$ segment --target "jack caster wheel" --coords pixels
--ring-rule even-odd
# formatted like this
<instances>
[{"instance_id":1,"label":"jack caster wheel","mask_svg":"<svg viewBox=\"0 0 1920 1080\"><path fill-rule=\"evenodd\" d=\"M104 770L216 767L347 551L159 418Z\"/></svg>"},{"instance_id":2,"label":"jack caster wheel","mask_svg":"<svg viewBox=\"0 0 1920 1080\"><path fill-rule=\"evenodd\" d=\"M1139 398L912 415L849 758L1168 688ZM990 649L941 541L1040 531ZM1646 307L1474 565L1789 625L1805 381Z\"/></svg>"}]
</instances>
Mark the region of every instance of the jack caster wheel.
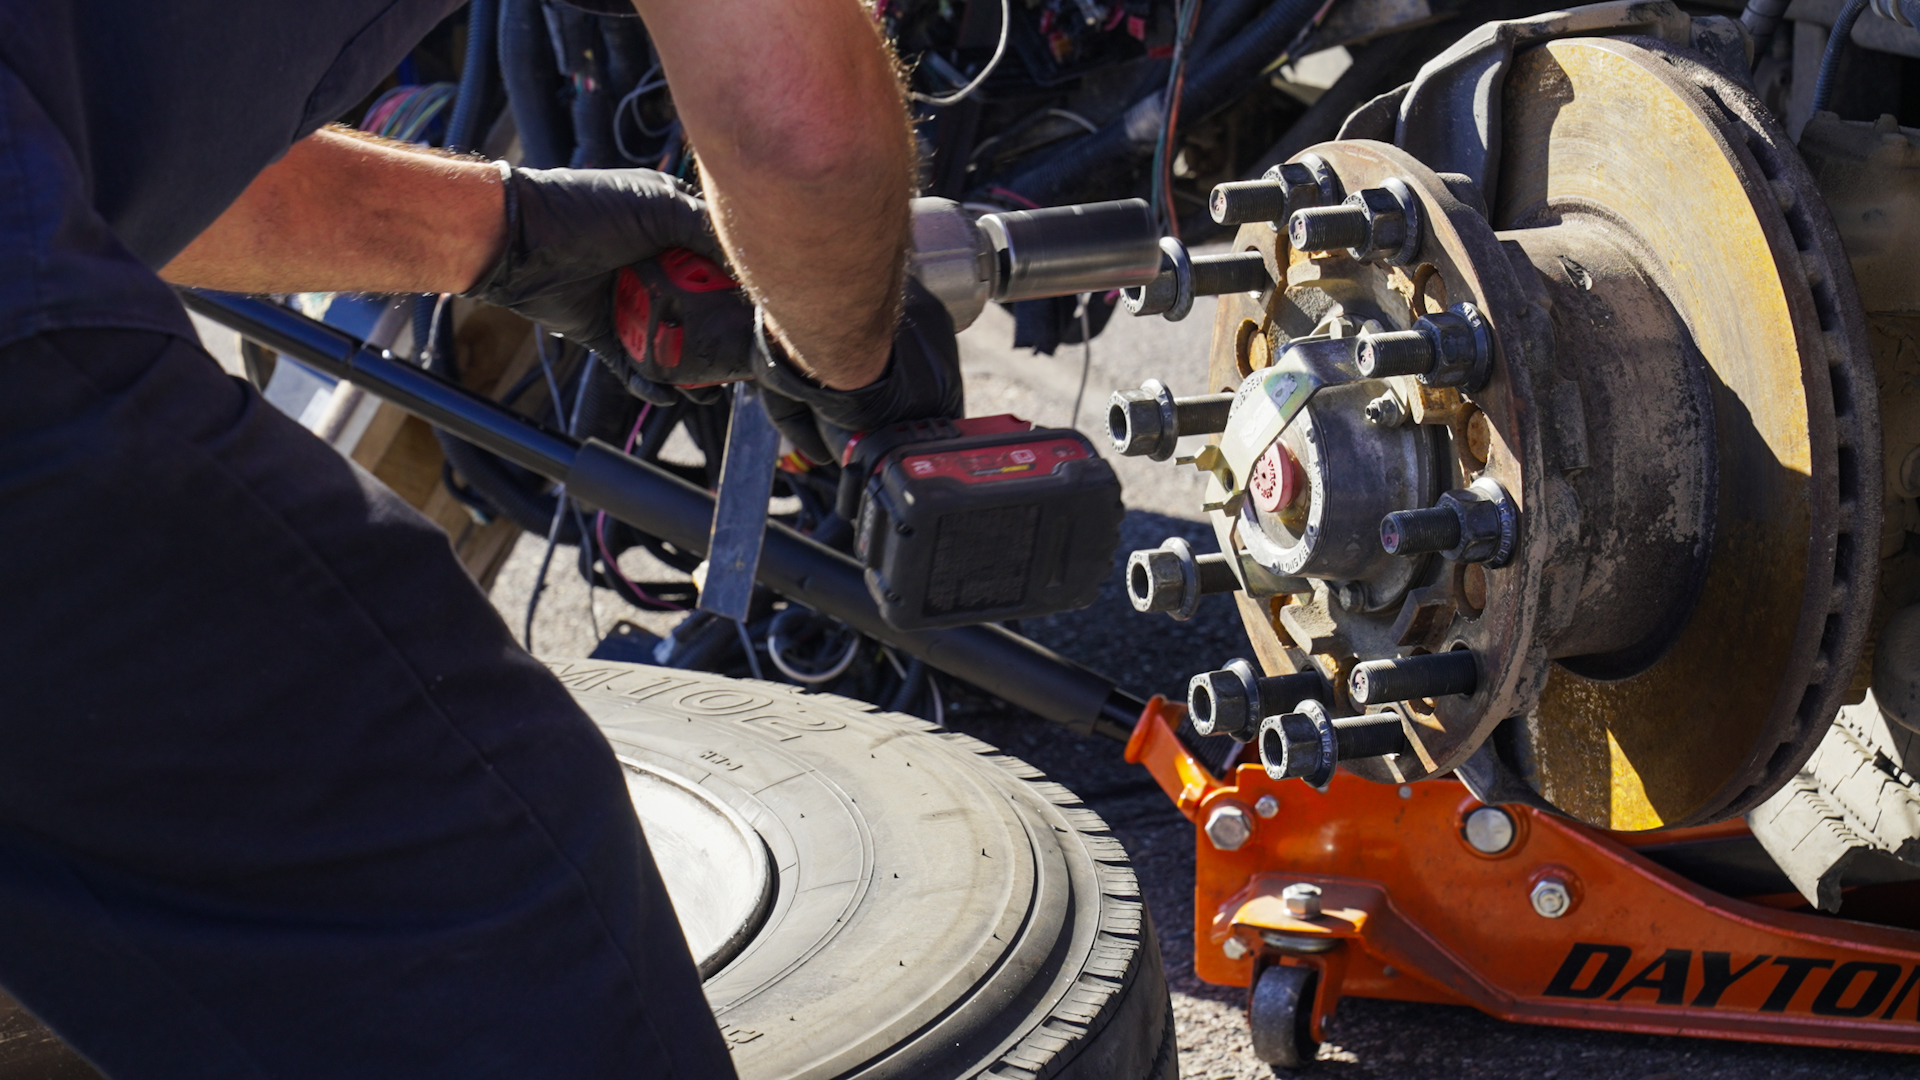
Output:
<instances>
[{"instance_id":1,"label":"jack caster wheel","mask_svg":"<svg viewBox=\"0 0 1920 1080\"><path fill-rule=\"evenodd\" d=\"M1312 968L1296 966L1273 966L1261 971L1249 997L1249 1023L1255 1055L1268 1064L1284 1068L1299 1068L1315 1060L1320 1043L1311 1037L1311 1008L1319 974Z\"/></svg>"}]
</instances>

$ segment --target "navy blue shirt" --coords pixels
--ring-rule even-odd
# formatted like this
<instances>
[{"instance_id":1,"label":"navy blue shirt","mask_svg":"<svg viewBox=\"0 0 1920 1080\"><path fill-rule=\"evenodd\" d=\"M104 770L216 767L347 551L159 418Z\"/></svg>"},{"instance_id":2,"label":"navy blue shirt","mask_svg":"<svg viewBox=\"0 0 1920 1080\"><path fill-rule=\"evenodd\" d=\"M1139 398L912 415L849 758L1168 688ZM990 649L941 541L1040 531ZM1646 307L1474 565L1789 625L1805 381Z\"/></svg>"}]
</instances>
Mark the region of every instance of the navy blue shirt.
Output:
<instances>
[{"instance_id":1,"label":"navy blue shirt","mask_svg":"<svg viewBox=\"0 0 1920 1080\"><path fill-rule=\"evenodd\" d=\"M178 303L155 273L218 216L265 166L366 95L434 25L460 6L461 0L0 0L0 347L48 329L114 327L193 333Z\"/></svg>"}]
</instances>

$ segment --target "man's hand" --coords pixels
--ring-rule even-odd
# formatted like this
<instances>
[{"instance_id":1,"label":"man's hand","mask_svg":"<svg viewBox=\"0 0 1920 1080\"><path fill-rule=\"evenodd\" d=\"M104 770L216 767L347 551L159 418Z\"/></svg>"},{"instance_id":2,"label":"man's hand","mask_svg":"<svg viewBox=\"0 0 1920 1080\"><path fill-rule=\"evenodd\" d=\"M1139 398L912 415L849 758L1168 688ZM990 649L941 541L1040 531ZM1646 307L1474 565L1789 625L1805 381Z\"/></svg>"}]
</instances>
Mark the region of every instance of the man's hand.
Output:
<instances>
[{"instance_id":1,"label":"man's hand","mask_svg":"<svg viewBox=\"0 0 1920 1080\"><path fill-rule=\"evenodd\" d=\"M671 177L649 170L512 170L506 172L507 239L496 265L466 294L483 301L505 307L611 359L625 355L615 316L617 271L679 249L722 264L725 257L708 225L705 205ZM740 356L745 356L744 323Z\"/></svg>"},{"instance_id":2,"label":"man's hand","mask_svg":"<svg viewBox=\"0 0 1920 1080\"><path fill-rule=\"evenodd\" d=\"M905 254L910 242L908 202L914 187L915 150L893 58L866 4L853 0L634 0L660 55L678 114L699 156L706 191L732 262L790 355L828 387L847 391L865 386L885 371L900 306Z\"/></svg>"}]
</instances>

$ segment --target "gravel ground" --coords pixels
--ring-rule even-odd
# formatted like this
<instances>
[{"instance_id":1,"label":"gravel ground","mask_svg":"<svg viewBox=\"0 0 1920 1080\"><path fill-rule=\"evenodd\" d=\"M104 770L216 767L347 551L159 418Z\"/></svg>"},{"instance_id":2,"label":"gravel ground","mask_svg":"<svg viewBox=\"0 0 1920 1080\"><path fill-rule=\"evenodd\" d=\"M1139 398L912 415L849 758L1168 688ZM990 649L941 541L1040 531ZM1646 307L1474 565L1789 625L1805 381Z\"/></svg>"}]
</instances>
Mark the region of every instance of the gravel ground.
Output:
<instances>
[{"instance_id":1,"label":"gravel ground","mask_svg":"<svg viewBox=\"0 0 1920 1080\"><path fill-rule=\"evenodd\" d=\"M1545 1028L1501 1022L1466 1008L1348 999L1341 1004L1312 1073L1325 1077L1392 1077L1396 1080L1519 1076L1541 1080L1660 1080L1667 1078L1887 1078L1920 1076L1920 1065L1907 1057ZM1182 1076L1192 1080L1231 1080L1293 1074L1270 1069L1253 1057L1244 1022L1244 990L1202 984L1192 973L1192 891L1195 833L1143 771L1122 761L1117 744L1078 737L1021 712L973 710L950 716L952 724L1018 755L1076 791L1111 824L1132 855L1158 931L1175 1002ZM1085 611L1028 622L1023 629L1037 640L1097 670L1120 673L1135 692L1181 694L1191 673L1247 651L1245 637L1230 601L1209 596L1189 623L1139 616L1128 607L1116 576L1097 604ZM1012 351L1010 318L992 308L961 338L971 413L1011 412L1050 426L1067 420L1082 372L1081 350L1069 345L1053 358ZM1122 313L1095 344L1078 426L1090 433L1102 431L1105 401L1112 390L1158 376L1180 394L1200 392L1212 322L1212 303L1203 301L1184 323L1132 319ZM1121 555L1177 534L1211 551L1211 532L1198 522L1199 474L1189 468L1125 458L1117 462L1131 510L1124 525ZM663 633L679 616L638 614L604 591L590 600L564 548L556 558L535 622L535 652L549 657L586 655L598 640L593 619L603 628L622 617ZM515 628L521 624L545 543L524 537L495 585L494 600ZM647 571L645 554L628 554L630 573Z\"/></svg>"}]
</instances>

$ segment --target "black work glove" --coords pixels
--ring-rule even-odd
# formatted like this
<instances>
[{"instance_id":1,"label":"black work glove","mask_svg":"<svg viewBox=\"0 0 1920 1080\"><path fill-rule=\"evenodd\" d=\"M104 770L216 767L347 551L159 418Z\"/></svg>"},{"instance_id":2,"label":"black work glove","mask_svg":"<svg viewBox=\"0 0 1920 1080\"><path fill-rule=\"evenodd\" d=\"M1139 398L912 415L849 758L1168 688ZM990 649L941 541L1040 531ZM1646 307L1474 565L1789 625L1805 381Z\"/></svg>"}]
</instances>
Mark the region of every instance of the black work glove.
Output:
<instances>
[{"instance_id":1,"label":"black work glove","mask_svg":"<svg viewBox=\"0 0 1920 1080\"><path fill-rule=\"evenodd\" d=\"M647 169L589 170L508 168L502 165L507 215L507 243L497 265L464 295L509 309L602 355L634 390L632 370L616 325L616 276L620 270L682 248L723 267L726 258L709 224L706 205L675 178ZM749 329L742 319L738 352L743 369L750 363Z\"/></svg>"},{"instance_id":2,"label":"black work glove","mask_svg":"<svg viewBox=\"0 0 1920 1080\"><path fill-rule=\"evenodd\" d=\"M846 392L828 388L796 369L777 343L769 340L762 319L755 322L756 379L770 417L804 455L822 464L836 459L850 436L905 421L961 418L965 409L957 343L951 317L943 304L910 276L906 281L905 303L888 364L879 378L868 386Z\"/></svg>"}]
</instances>

